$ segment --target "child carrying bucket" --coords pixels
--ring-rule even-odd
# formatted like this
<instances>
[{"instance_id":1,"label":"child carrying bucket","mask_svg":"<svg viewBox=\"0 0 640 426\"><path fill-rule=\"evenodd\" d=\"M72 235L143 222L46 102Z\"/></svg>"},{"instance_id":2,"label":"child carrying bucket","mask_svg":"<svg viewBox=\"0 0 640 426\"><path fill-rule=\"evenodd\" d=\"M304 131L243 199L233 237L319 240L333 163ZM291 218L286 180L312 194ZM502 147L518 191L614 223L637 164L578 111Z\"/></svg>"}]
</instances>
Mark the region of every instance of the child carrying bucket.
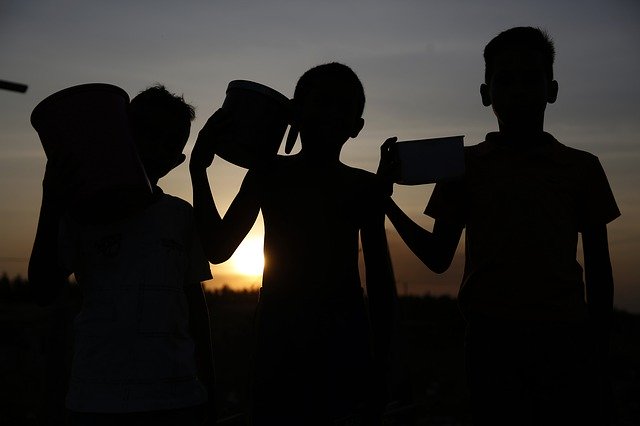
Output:
<instances>
[{"instance_id":1,"label":"child carrying bucket","mask_svg":"<svg viewBox=\"0 0 640 426\"><path fill-rule=\"evenodd\" d=\"M249 170L236 197L223 218L218 212L206 173L220 144L241 118L223 107L211 117L199 135L190 160L196 218L207 257L214 264L228 259L252 227L261 210L265 224L265 264L256 324L251 416L254 424L328 424L334 421L364 414L370 423L384 408L391 328L395 296L395 287L384 227L384 198L375 175L340 163L339 156L343 145L351 138L355 138L363 127L364 90L359 79L349 67L335 62L311 68L298 81L293 99L294 119L301 136L302 152L292 156L275 158L264 166ZM359 278L358 261L359 237L364 256L369 307L367 312Z\"/></svg>"},{"instance_id":2,"label":"child carrying bucket","mask_svg":"<svg viewBox=\"0 0 640 426\"><path fill-rule=\"evenodd\" d=\"M208 311L201 283L212 276L196 234L192 208L185 200L163 193L157 182L185 160L183 150L187 142L194 113L193 107L161 86L154 86L142 92L129 103L127 92L113 86L89 85L71 88L44 101L36 110L33 121L45 146L60 150L47 165L43 185L43 199L38 227L29 266L29 281L36 299L43 305L52 302L70 274L74 273L83 294L82 309L74 321L74 355L66 402L70 425L200 425L205 419L215 423L213 362ZM106 195L115 203L135 193L141 201L111 209L115 217L83 217L94 210L72 211L82 203L71 203L71 212L67 207L69 200L79 199L71 191L79 185L70 181L69 162L60 159L95 160L95 165L80 170L116 170L113 179L101 182L103 191L92 195L93 200ZM87 151L119 148L127 154L126 142L135 146L148 180L141 185L121 179L118 170L126 171L128 155L90 156ZM50 138L58 135L45 125L46 121L54 121L53 130L64 130L63 134L87 136L73 145L68 139ZM130 190L151 184L152 194ZM84 148L80 142L105 145ZM84 119L81 125L63 119Z\"/></svg>"}]
</instances>

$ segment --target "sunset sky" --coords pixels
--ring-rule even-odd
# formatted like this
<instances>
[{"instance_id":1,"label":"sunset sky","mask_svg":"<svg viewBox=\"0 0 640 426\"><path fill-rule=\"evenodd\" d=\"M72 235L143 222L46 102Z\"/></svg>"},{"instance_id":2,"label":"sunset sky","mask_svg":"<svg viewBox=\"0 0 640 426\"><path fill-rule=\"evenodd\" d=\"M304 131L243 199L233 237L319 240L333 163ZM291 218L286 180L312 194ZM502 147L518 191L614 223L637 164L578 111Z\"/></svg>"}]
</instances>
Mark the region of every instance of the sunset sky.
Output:
<instances>
[{"instance_id":1,"label":"sunset sky","mask_svg":"<svg viewBox=\"0 0 640 426\"><path fill-rule=\"evenodd\" d=\"M65 87L88 82L104 82L120 86L132 96L155 82L162 83L197 107L187 150L188 155L198 132L210 114L222 104L228 82L237 79L253 80L268 85L290 97L298 77L311 66L330 61L346 62L360 76L366 90L365 129L343 151L342 162L374 172L381 142L393 135L402 140L464 134L466 146L477 143L497 127L491 110L482 106L478 90L483 78L482 48L496 34L510 27L526 25L543 27L555 38L557 53L555 72L560 88L558 102L547 109L546 129L565 144L597 155L603 164L623 215L609 226L610 247L616 285L616 306L640 313L640 191L640 3L635 0L433 1L123 1L5 0L0 3L0 79L29 84L26 95L0 90L0 271L24 276L37 222L45 158L40 142L28 119L37 102ZM388 236L400 293L456 294L461 275L462 245L450 271L437 277L408 251L388 221ZM245 171L218 158L209 173L219 205L225 211L237 191ZM433 188L427 185L395 188L394 199L413 218L428 228L433 222L421 214ZM235 267L241 256L212 268L216 278L208 285L259 286L261 276ZM159 183L165 191L192 201L187 166L182 165ZM263 222L259 219L241 252L259 254Z\"/></svg>"}]
</instances>

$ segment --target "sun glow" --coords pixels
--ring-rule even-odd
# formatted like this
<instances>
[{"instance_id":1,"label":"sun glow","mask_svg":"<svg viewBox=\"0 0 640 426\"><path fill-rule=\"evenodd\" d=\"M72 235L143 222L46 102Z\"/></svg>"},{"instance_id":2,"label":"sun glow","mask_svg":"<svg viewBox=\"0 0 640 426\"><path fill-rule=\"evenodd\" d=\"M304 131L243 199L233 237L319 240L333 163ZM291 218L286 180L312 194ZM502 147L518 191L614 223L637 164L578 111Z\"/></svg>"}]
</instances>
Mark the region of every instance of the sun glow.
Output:
<instances>
[{"instance_id":1,"label":"sun glow","mask_svg":"<svg viewBox=\"0 0 640 426\"><path fill-rule=\"evenodd\" d=\"M263 244L263 240L260 238L248 238L241 243L232 257L233 265L234 270L239 274L250 276L257 276L262 274L264 265Z\"/></svg>"}]
</instances>

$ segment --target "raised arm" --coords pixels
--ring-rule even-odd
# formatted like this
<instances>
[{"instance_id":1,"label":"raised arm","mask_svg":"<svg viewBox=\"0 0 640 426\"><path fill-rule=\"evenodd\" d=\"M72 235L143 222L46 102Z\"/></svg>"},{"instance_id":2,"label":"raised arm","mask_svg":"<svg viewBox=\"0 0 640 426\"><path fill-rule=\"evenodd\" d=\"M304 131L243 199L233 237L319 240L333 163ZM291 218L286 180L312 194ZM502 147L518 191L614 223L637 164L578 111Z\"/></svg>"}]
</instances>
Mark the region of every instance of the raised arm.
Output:
<instances>
[{"instance_id":1,"label":"raised arm","mask_svg":"<svg viewBox=\"0 0 640 426\"><path fill-rule=\"evenodd\" d=\"M216 205L209 182L206 169L212 164L215 154L216 145L221 135L226 131L232 120L223 110L218 110L207 122L199 134L190 159L190 172L193 189L193 201L195 218L205 254L211 263L220 263L226 261L233 253L252 227L257 217L260 207L258 196L258 182L254 172L249 171L245 177L240 190L223 218L220 214Z\"/></svg>"},{"instance_id":2,"label":"raised arm","mask_svg":"<svg viewBox=\"0 0 640 426\"><path fill-rule=\"evenodd\" d=\"M36 234L28 266L28 279L31 290L37 303L42 306L50 304L55 300L66 283L70 273L63 268L59 261L59 230L60 220L63 214L67 195L63 189L61 174L65 172L58 170L60 165L48 162L43 183L43 194Z\"/></svg>"},{"instance_id":3,"label":"raised arm","mask_svg":"<svg viewBox=\"0 0 640 426\"><path fill-rule=\"evenodd\" d=\"M454 256L462 232L463 226L452 220L440 219L435 221L433 232L428 231L417 224L404 213L391 198L393 191L393 186L399 167L398 160L394 146L398 139L394 137L386 140L380 149L381 153L377 174L381 180L388 196L385 208L386 214L405 243L422 262L433 271L437 273L442 273L448 269Z\"/></svg>"}]
</instances>

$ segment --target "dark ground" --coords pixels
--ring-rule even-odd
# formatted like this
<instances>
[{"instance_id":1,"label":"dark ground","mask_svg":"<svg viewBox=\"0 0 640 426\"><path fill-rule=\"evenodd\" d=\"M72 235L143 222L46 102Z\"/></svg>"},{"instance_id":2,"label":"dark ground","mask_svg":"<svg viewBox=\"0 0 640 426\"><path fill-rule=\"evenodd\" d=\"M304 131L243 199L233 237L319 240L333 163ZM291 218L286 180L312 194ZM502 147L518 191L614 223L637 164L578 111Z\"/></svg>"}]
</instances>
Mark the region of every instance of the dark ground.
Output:
<instances>
[{"instance_id":1,"label":"dark ground","mask_svg":"<svg viewBox=\"0 0 640 426\"><path fill-rule=\"evenodd\" d=\"M72 288L56 305L41 309L30 302L23 280L18 279L11 281L3 276L0 283L0 425L53 425L64 423L65 380L71 359L72 332L71 323L79 305L79 292ZM388 409L385 425L470 425L464 373L463 348L464 324L454 299L428 297L401 297L400 313L392 387L392 402ZM206 294L211 314L219 391L217 396L220 424L230 425L244 424L242 414L247 395L246 386L250 362L253 313L258 297L257 292L235 292L224 290ZM640 316L616 311L612 343L610 368L616 408L616 425L640 425Z\"/></svg>"}]
</instances>

